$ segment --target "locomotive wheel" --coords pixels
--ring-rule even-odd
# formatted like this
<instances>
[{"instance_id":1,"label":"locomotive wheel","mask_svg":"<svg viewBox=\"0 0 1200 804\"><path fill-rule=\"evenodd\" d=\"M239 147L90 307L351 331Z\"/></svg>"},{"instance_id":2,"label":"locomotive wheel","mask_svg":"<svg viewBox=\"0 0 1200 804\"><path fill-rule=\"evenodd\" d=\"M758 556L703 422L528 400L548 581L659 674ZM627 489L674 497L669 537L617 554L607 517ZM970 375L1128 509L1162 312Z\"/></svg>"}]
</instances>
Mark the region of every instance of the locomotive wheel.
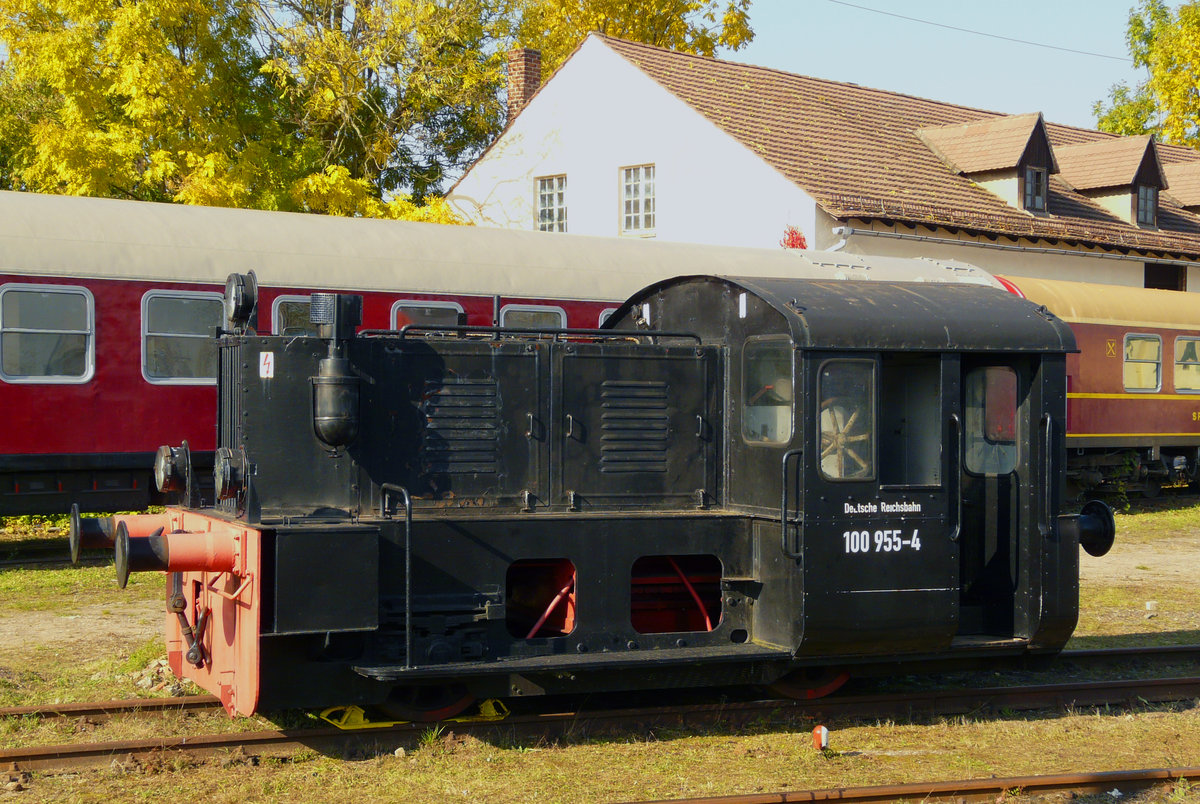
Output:
<instances>
[{"instance_id":1,"label":"locomotive wheel","mask_svg":"<svg viewBox=\"0 0 1200 804\"><path fill-rule=\"evenodd\" d=\"M394 688L386 701L378 705L378 709L392 719L420 722L432 722L453 717L467 709L476 699L462 684L446 685L406 686Z\"/></svg>"},{"instance_id":2,"label":"locomotive wheel","mask_svg":"<svg viewBox=\"0 0 1200 804\"><path fill-rule=\"evenodd\" d=\"M842 687L850 678L849 672L837 668L813 668L798 669L765 686L774 694L791 699L806 700L825 697Z\"/></svg>"},{"instance_id":3,"label":"locomotive wheel","mask_svg":"<svg viewBox=\"0 0 1200 804\"><path fill-rule=\"evenodd\" d=\"M853 446L870 439L869 432L854 432L862 427L862 409L848 406L844 397L830 397L821 404L821 451L820 456L823 466L827 458L836 461L832 471L826 470L826 474L839 478L849 478L866 474L870 466L856 450L862 448Z\"/></svg>"}]
</instances>

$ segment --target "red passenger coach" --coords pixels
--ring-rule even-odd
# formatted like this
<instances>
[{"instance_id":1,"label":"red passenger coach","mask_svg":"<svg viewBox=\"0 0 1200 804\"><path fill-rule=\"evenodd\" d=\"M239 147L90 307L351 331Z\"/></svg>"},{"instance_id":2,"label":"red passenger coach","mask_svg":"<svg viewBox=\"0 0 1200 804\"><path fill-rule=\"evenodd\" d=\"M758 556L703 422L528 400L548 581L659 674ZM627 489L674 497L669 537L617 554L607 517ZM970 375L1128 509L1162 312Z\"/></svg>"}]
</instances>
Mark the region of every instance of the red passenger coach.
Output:
<instances>
[{"instance_id":1,"label":"red passenger coach","mask_svg":"<svg viewBox=\"0 0 1200 804\"><path fill-rule=\"evenodd\" d=\"M0 515L65 511L74 500L85 510L140 509L155 500L151 472L155 448L171 439L182 423L191 422L198 469L206 479L215 437L217 367L213 333L223 320L224 281L232 267L269 274L276 284L261 289L257 329L265 333L308 332L308 295L319 290L355 290L364 296L364 327L385 329L411 324L464 324L521 327L596 327L615 301L644 280L609 270L610 285L554 275L570 258L563 248L531 263L506 234L461 238L457 227L0 192L0 477Z\"/></svg>"},{"instance_id":2,"label":"red passenger coach","mask_svg":"<svg viewBox=\"0 0 1200 804\"><path fill-rule=\"evenodd\" d=\"M1082 488L1104 488L1157 493L1163 484L1196 482L1200 440L1200 294L1011 277L1007 281L1030 300L1043 305L1070 324L1080 351L1068 357L1068 448L1069 478Z\"/></svg>"},{"instance_id":3,"label":"red passenger coach","mask_svg":"<svg viewBox=\"0 0 1200 804\"><path fill-rule=\"evenodd\" d=\"M819 276L846 279L912 274L901 260L773 249L750 250L465 227L6 192L0 196L0 515L66 511L74 500L85 510L141 509L152 501L154 451L187 424L198 476L209 479L216 418L216 351L213 333L223 320L222 294L227 275L253 272L267 280L252 327L263 334L311 334L309 295L315 291L353 292L363 297L363 329L395 329L412 323L426 328L461 324L512 329L596 328L631 292L663 278L703 272L769 276ZM998 285L989 274L961 263L928 261L925 280Z\"/></svg>"}]
</instances>

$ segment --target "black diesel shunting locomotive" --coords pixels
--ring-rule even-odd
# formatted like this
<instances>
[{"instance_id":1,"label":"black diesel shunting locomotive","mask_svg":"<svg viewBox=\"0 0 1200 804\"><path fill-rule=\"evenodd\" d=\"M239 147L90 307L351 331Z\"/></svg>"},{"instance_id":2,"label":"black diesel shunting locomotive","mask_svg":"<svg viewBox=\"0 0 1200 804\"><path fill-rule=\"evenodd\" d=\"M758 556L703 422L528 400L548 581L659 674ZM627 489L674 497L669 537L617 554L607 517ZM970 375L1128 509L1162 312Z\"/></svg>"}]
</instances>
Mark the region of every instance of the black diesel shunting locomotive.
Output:
<instances>
[{"instance_id":1,"label":"black diesel shunting locomotive","mask_svg":"<svg viewBox=\"0 0 1200 804\"><path fill-rule=\"evenodd\" d=\"M230 711L393 701L442 713L468 697L779 681L809 668L969 657L991 659L1059 651L1077 623L1079 543L1099 554L1112 544L1112 517L1101 503L1089 503L1082 514L1060 514L1064 462L1065 354L1075 348L1071 331L1045 310L994 288L960 284L689 277L654 284L622 305L604 330L541 332L446 327L357 333L359 297L316 294L311 304L321 337L259 336L249 329L254 306L252 277L231 276L227 291L228 331L221 334L216 507L200 509L185 447L160 449L156 475L188 503L159 515L115 522L118 572L167 570L171 668L221 696Z\"/></svg>"}]
</instances>

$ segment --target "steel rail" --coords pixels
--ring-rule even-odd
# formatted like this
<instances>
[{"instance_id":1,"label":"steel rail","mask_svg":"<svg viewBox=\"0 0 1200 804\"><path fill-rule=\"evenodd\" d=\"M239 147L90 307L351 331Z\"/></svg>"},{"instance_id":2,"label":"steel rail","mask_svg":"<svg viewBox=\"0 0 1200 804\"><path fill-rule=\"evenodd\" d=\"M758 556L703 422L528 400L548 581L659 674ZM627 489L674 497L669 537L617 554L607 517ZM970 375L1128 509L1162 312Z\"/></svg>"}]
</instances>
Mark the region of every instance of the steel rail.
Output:
<instances>
[{"instance_id":1,"label":"steel rail","mask_svg":"<svg viewBox=\"0 0 1200 804\"><path fill-rule=\"evenodd\" d=\"M887 802L905 799L925 802L942 800L965 801L998 801L1015 792L1027 796L1070 792L1092 794L1109 792L1115 789L1123 793L1187 779L1200 779L1200 766L1127 770L1086 773L1078 773L911 783L849 788L839 788L661 800L639 804L788 804L792 802L830 801L857 802Z\"/></svg>"},{"instance_id":2,"label":"steel rail","mask_svg":"<svg viewBox=\"0 0 1200 804\"><path fill-rule=\"evenodd\" d=\"M798 701L772 700L613 710L518 715L494 722L458 722L445 725L456 731L478 735L498 734L532 740L600 735L669 727L733 727L772 720L784 723L800 719L870 717L893 715L961 714L1003 707L1012 710L1057 707L1119 705L1200 698L1200 677L968 690L918 692ZM206 756L236 749L269 754L285 754L305 749L340 755L362 747L375 752L413 744L430 724L410 723L356 731L322 728L174 737L30 747L0 750L0 765L25 770L48 770L136 761L174 751Z\"/></svg>"},{"instance_id":3,"label":"steel rail","mask_svg":"<svg viewBox=\"0 0 1200 804\"><path fill-rule=\"evenodd\" d=\"M121 714L145 715L155 713L183 711L184 712L214 710L222 709L218 697L207 695L175 697L122 699L98 702L77 702L0 708L0 718L9 717L21 718L26 717L53 718L58 717L91 718L106 718Z\"/></svg>"},{"instance_id":4,"label":"steel rail","mask_svg":"<svg viewBox=\"0 0 1200 804\"><path fill-rule=\"evenodd\" d=\"M1012 708L1013 696L1029 695L1033 706L1056 706L1069 697L1080 705L1107 702L1106 691L1116 690L1113 684L1142 685L1156 696L1184 694L1190 689L1187 678L1164 679L1109 682L1081 682L1053 685L957 689L839 696L808 701L773 700L761 702L776 708L823 709L853 713L869 713L869 706L877 705L882 709L901 704L915 711L936 711L935 701L975 702L975 708L987 705L988 701L1003 701L1002 705ZM220 709L221 704L214 695L123 699L98 702L76 702L0 708L0 717L78 717L103 718L123 714L143 715L172 711L200 711ZM1099 665L1141 660L1200 661L1200 645L1089 649L1063 652L1057 661L1085 665Z\"/></svg>"}]
</instances>

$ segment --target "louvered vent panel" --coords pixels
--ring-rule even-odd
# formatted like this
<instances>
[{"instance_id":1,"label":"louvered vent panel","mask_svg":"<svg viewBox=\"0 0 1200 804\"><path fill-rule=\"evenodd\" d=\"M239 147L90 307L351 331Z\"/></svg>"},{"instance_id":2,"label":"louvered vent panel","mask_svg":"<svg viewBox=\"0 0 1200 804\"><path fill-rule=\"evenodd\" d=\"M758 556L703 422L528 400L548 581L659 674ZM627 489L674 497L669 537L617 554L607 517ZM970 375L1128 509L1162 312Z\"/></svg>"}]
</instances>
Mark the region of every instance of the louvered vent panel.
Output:
<instances>
[{"instance_id":1,"label":"louvered vent panel","mask_svg":"<svg viewBox=\"0 0 1200 804\"><path fill-rule=\"evenodd\" d=\"M669 417L667 400L668 388L667 383L644 381L604 381L601 391L601 452L600 469L601 473L666 472L668 443Z\"/></svg>"},{"instance_id":2,"label":"louvered vent panel","mask_svg":"<svg viewBox=\"0 0 1200 804\"><path fill-rule=\"evenodd\" d=\"M462 379L452 378L443 382L426 384L423 409L426 419L426 429L422 445L422 465L425 472L441 474L465 474L494 473L498 471L500 422L497 386L495 379Z\"/></svg>"}]
</instances>

